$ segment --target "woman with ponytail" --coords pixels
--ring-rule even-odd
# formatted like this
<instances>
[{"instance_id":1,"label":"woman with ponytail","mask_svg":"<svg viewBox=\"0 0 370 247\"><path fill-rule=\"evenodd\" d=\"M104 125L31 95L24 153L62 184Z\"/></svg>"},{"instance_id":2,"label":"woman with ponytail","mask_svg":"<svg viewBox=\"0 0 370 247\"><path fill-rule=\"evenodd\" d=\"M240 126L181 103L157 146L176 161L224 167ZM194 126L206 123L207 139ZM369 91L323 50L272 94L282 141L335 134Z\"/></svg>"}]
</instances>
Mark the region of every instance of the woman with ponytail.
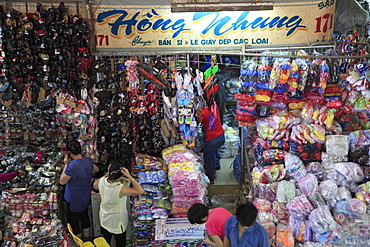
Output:
<instances>
[{"instance_id":1,"label":"woman with ponytail","mask_svg":"<svg viewBox=\"0 0 370 247\"><path fill-rule=\"evenodd\" d=\"M130 175L129 171L118 163L113 163L108 168L108 174L100 179L94 182L94 189L99 191L101 199L100 210L99 217L103 235L107 242L110 243L112 236L114 236L117 247L126 247L126 231L129 221L129 214L127 208L127 197L132 196L142 195L144 191L140 184ZM125 187L120 181L122 175L129 179L133 187Z\"/></svg>"}]
</instances>

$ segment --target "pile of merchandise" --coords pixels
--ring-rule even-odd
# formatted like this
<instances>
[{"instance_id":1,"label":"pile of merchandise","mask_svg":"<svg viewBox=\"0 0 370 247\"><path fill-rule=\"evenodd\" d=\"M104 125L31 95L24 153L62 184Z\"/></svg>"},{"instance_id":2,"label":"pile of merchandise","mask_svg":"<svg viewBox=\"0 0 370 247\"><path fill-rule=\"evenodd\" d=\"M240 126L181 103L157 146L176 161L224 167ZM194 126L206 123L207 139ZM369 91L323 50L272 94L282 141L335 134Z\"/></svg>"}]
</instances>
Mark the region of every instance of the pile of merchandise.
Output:
<instances>
[{"instance_id":1,"label":"pile of merchandise","mask_svg":"<svg viewBox=\"0 0 370 247\"><path fill-rule=\"evenodd\" d=\"M1 64L1 71L0 78L2 98L2 105L1 109L6 131L1 135L1 144L6 146L10 143L20 145L54 145L62 148L66 144L67 132L77 129L73 132L77 137L81 127L82 134L89 134L84 132L92 120L83 114L89 114L88 105L92 105L87 100L87 83L91 64L93 60L89 49L90 29L88 24L81 16L69 14L64 4L60 3L59 7L52 7L45 10L42 5L38 3L34 14L22 13L13 9L6 13L4 8L0 7L1 37L0 44L3 60ZM57 98L58 100L56 110L55 108Z\"/></svg>"},{"instance_id":2,"label":"pile of merchandise","mask_svg":"<svg viewBox=\"0 0 370 247\"><path fill-rule=\"evenodd\" d=\"M59 162L62 158L62 154L51 149L42 151L31 147L18 147L10 146L1 148L1 172L9 172L20 169L24 169L28 172L24 176L5 183L1 183L1 190L2 192L0 201L1 219L0 230L4 232L4 246L57 246L66 241L64 234L65 232L62 222L58 219L59 195L60 189L58 185L61 169Z\"/></svg>"},{"instance_id":3,"label":"pile of merchandise","mask_svg":"<svg viewBox=\"0 0 370 247\"><path fill-rule=\"evenodd\" d=\"M162 155L163 159L145 154L137 154L133 171L137 177L139 182L145 190L145 194L133 198L133 243L137 246L166 246L166 241L155 241L155 225L154 223L156 219L165 219L170 216L173 217L186 217L187 210L193 204L197 202L204 203L207 192L200 158L192 151L188 149L183 145L174 145L163 150Z\"/></svg>"},{"instance_id":4,"label":"pile of merchandise","mask_svg":"<svg viewBox=\"0 0 370 247\"><path fill-rule=\"evenodd\" d=\"M224 158L228 158L233 157L238 155L238 149L236 148L239 144L240 140L239 139L239 133L238 129L230 127L224 125L225 133L225 144L219 148L219 152L221 153L221 157Z\"/></svg>"},{"instance_id":5,"label":"pile of merchandise","mask_svg":"<svg viewBox=\"0 0 370 247\"><path fill-rule=\"evenodd\" d=\"M137 176L138 181L142 186L146 194L132 198L133 202L132 213L133 211L132 223L133 229L132 234L134 246L147 246L151 243L157 243L153 242L155 233L154 224L155 219L166 218L169 214L171 210L171 204L169 200L171 193L170 187L166 186L167 174L167 167L162 159L153 156L138 154L136 157L136 161L133 167L133 174Z\"/></svg>"},{"instance_id":6,"label":"pile of merchandise","mask_svg":"<svg viewBox=\"0 0 370 247\"><path fill-rule=\"evenodd\" d=\"M234 94L237 101L237 112L236 117L239 121L239 126L254 126L256 119L269 116L274 113L282 111L300 110L309 102L305 118L312 123L325 125L328 130L336 131L336 121L331 129L334 117L347 132L368 127L368 118L367 114L369 93L368 86L366 79L367 64L360 62L353 66L339 59L331 62L320 57L316 59L305 59L297 58L293 60L286 58L279 58L272 61L271 57L261 57L259 65L256 61L246 60L241 67L241 86L238 94ZM299 55L304 56L304 52L300 50Z\"/></svg>"},{"instance_id":7,"label":"pile of merchandise","mask_svg":"<svg viewBox=\"0 0 370 247\"><path fill-rule=\"evenodd\" d=\"M204 172L201 158L193 152L180 145L176 145L164 150L162 154L166 164L168 165L168 174L169 182L172 187L172 191L173 195L172 200L172 214L176 217L187 217L187 212L191 205L198 203L205 203L205 197L207 193L207 185L205 181Z\"/></svg>"},{"instance_id":8,"label":"pile of merchandise","mask_svg":"<svg viewBox=\"0 0 370 247\"><path fill-rule=\"evenodd\" d=\"M258 220L268 231L272 246L318 246L329 245L352 246L367 245L370 237L367 233L370 227L367 209L369 202L367 185L370 161L368 150L369 133L368 128L370 103L368 79L366 75L367 64L360 61L351 64L345 63L339 59L329 60L323 56L311 59L270 58L266 56L260 58L260 63L250 60L245 61L241 68L241 87L235 97L237 101L237 111L236 118L241 126L254 126L248 128L252 131L253 154L250 158L253 184L253 202L259 210ZM306 54L300 50L299 55Z\"/></svg>"},{"instance_id":9,"label":"pile of merchandise","mask_svg":"<svg viewBox=\"0 0 370 247\"><path fill-rule=\"evenodd\" d=\"M195 115L196 110L202 109L203 104L200 100L203 96L202 84L203 82L203 73L198 71L195 77L190 74L191 73L186 73L182 76L180 72L174 71L174 82L176 86L177 90L177 105L178 111L176 116L178 117L177 121L179 125L180 135L183 144L191 149L195 149L195 142L197 135L197 124L196 120Z\"/></svg>"}]
</instances>

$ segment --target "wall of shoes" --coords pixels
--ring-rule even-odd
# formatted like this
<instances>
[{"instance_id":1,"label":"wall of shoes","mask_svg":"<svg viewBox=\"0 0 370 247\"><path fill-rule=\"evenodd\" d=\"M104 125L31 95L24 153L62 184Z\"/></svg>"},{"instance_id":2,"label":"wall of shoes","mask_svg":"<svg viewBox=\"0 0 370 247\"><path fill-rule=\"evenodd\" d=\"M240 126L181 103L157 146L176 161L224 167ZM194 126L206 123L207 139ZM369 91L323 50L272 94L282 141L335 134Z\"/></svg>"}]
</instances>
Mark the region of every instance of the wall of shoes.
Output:
<instances>
[{"instance_id":1,"label":"wall of shoes","mask_svg":"<svg viewBox=\"0 0 370 247\"><path fill-rule=\"evenodd\" d=\"M0 87L1 99L0 110L1 114L0 149L0 172L7 173L21 169L25 171L25 175L8 182L0 183L1 198L0 203L0 228L3 233L3 246L57 246L66 241L62 221L59 198L61 189L58 185L61 169L60 163L66 143L73 138L79 138L83 144L85 155L93 156L97 145L93 137L96 119L92 113L96 103L88 96L89 70L93 60L90 47L90 29L88 23L79 15L70 15L65 5L61 2L58 6L45 6L38 4L24 12L8 6L0 6Z\"/></svg>"}]
</instances>

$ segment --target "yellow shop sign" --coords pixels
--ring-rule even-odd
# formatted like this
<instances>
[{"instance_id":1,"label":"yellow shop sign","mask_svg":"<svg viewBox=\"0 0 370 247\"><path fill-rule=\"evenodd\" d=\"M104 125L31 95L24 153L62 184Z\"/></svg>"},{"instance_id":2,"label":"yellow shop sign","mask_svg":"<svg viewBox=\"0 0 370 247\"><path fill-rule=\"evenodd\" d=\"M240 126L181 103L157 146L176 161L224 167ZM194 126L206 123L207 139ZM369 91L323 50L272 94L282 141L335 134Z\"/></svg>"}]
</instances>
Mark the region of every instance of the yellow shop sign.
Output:
<instances>
[{"instance_id":1,"label":"yellow shop sign","mask_svg":"<svg viewBox=\"0 0 370 247\"><path fill-rule=\"evenodd\" d=\"M171 13L170 6L119 6L104 6L96 12L96 43L98 49L108 49L119 50L132 49L145 51L152 50L162 51L169 50L185 51L208 48L226 48L237 50L241 50L242 45L261 46L265 45L269 46L291 44L303 44L331 40L333 32L335 4L335 0L330 0L329 3L323 2L309 2L302 7L303 3L299 3L299 7L293 3L280 4L272 10L266 11L202 12Z\"/></svg>"}]
</instances>

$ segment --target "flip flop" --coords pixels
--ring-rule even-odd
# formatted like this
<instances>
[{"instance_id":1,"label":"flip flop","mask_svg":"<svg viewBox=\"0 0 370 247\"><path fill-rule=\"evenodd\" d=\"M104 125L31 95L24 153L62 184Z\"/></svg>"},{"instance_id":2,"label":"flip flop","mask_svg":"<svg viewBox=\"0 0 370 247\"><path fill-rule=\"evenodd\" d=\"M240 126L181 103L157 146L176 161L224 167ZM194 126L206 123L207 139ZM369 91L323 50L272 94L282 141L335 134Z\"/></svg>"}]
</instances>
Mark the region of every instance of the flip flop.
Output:
<instances>
[{"instance_id":1,"label":"flip flop","mask_svg":"<svg viewBox=\"0 0 370 247\"><path fill-rule=\"evenodd\" d=\"M219 68L218 65L216 65L214 66L209 68L204 72L203 76L205 79L210 76L214 75L218 72Z\"/></svg>"},{"instance_id":2,"label":"flip flop","mask_svg":"<svg viewBox=\"0 0 370 247\"><path fill-rule=\"evenodd\" d=\"M189 93L186 89L185 93L186 91L185 98L183 101L183 105L187 106L191 103L191 99L189 97Z\"/></svg>"},{"instance_id":3,"label":"flip flop","mask_svg":"<svg viewBox=\"0 0 370 247\"><path fill-rule=\"evenodd\" d=\"M187 114L185 118L185 123L187 124L191 124L193 117L194 113L194 109L192 104L188 106L187 107Z\"/></svg>"},{"instance_id":4,"label":"flip flop","mask_svg":"<svg viewBox=\"0 0 370 247\"><path fill-rule=\"evenodd\" d=\"M2 85L0 88L0 92L2 93L3 92L9 87L10 83L11 82L7 81L3 84Z\"/></svg>"},{"instance_id":5,"label":"flip flop","mask_svg":"<svg viewBox=\"0 0 370 247\"><path fill-rule=\"evenodd\" d=\"M161 132L162 130L164 134L168 139L171 135L171 134L165 121L165 119L162 119L161 122Z\"/></svg>"},{"instance_id":6,"label":"flip flop","mask_svg":"<svg viewBox=\"0 0 370 247\"><path fill-rule=\"evenodd\" d=\"M184 76L184 78L182 88L187 89L188 89L191 83L191 79L192 77L190 73L186 73Z\"/></svg>"},{"instance_id":7,"label":"flip flop","mask_svg":"<svg viewBox=\"0 0 370 247\"><path fill-rule=\"evenodd\" d=\"M208 77L207 77L205 81L205 84L203 90L207 90L207 89L213 80L215 76L216 75L212 75Z\"/></svg>"},{"instance_id":8,"label":"flip flop","mask_svg":"<svg viewBox=\"0 0 370 247\"><path fill-rule=\"evenodd\" d=\"M184 123L182 128L185 135L184 139L185 138L187 140L189 140L190 136L190 131L189 127L185 124Z\"/></svg>"},{"instance_id":9,"label":"flip flop","mask_svg":"<svg viewBox=\"0 0 370 247\"><path fill-rule=\"evenodd\" d=\"M177 89L179 90L183 88L183 84L184 80L180 72L175 72L174 77L176 84Z\"/></svg>"},{"instance_id":10,"label":"flip flop","mask_svg":"<svg viewBox=\"0 0 370 247\"><path fill-rule=\"evenodd\" d=\"M180 132L185 132L185 128L186 124L184 123L182 124L180 124L179 129Z\"/></svg>"},{"instance_id":11,"label":"flip flop","mask_svg":"<svg viewBox=\"0 0 370 247\"><path fill-rule=\"evenodd\" d=\"M190 136L190 139L188 141L188 146L187 144L188 148L193 149L195 148L195 137L194 136Z\"/></svg>"},{"instance_id":12,"label":"flip flop","mask_svg":"<svg viewBox=\"0 0 370 247\"><path fill-rule=\"evenodd\" d=\"M200 83L203 83L204 77L204 76L203 72L198 69L196 69L196 76L195 80Z\"/></svg>"},{"instance_id":13,"label":"flip flop","mask_svg":"<svg viewBox=\"0 0 370 247\"><path fill-rule=\"evenodd\" d=\"M190 125L190 131L196 131L197 124L196 120L194 116L192 116L192 119Z\"/></svg>"},{"instance_id":14,"label":"flip flop","mask_svg":"<svg viewBox=\"0 0 370 247\"><path fill-rule=\"evenodd\" d=\"M190 100L194 99L195 96L194 91L193 85L191 82L187 90L187 95Z\"/></svg>"},{"instance_id":15,"label":"flip flop","mask_svg":"<svg viewBox=\"0 0 370 247\"><path fill-rule=\"evenodd\" d=\"M211 75L212 71L212 67L210 67L203 73L203 77L206 78L207 78Z\"/></svg>"},{"instance_id":16,"label":"flip flop","mask_svg":"<svg viewBox=\"0 0 370 247\"><path fill-rule=\"evenodd\" d=\"M185 103L189 103L187 97L187 91L184 89L179 89L177 95L178 95L177 100L178 105L185 105Z\"/></svg>"},{"instance_id":17,"label":"flip flop","mask_svg":"<svg viewBox=\"0 0 370 247\"><path fill-rule=\"evenodd\" d=\"M185 108L179 108L178 111L178 122L180 125L181 127L181 123L182 125L185 121L185 119L183 113L183 109Z\"/></svg>"},{"instance_id":18,"label":"flip flop","mask_svg":"<svg viewBox=\"0 0 370 247\"><path fill-rule=\"evenodd\" d=\"M188 143L185 137L185 133L184 132L180 132L180 138L182 142L183 145L184 143L185 147Z\"/></svg>"}]
</instances>

